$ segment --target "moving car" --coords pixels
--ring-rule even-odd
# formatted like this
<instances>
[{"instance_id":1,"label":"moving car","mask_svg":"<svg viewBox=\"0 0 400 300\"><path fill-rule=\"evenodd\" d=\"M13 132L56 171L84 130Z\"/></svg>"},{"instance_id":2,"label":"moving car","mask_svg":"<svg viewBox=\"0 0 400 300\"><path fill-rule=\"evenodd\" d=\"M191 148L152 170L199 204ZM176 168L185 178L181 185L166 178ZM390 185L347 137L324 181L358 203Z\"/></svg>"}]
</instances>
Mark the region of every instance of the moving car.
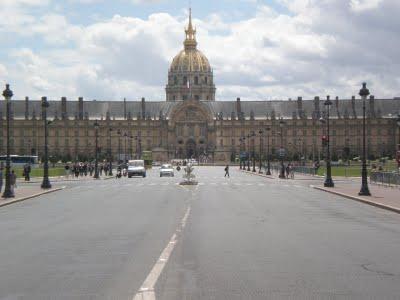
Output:
<instances>
[{"instance_id":1,"label":"moving car","mask_svg":"<svg viewBox=\"0 0 400 300\"><path fill-rule=\"evenodd\" d=\"M170 164L163 164L160 169L160 177L167 176L174 177L174 170L172 165Z\"/></svg>"},{"instance_id":2,"label":"moving car","mask_svg":"<svg viewBox=\"0 0 400 300\"><path fill-rule=\"evenodd\" d=\"M128 163L128 178L130 178L133 176L142 176L143 178L146 177L146 172L144 160L130 160Z\"/></svg>"}]
</instances>

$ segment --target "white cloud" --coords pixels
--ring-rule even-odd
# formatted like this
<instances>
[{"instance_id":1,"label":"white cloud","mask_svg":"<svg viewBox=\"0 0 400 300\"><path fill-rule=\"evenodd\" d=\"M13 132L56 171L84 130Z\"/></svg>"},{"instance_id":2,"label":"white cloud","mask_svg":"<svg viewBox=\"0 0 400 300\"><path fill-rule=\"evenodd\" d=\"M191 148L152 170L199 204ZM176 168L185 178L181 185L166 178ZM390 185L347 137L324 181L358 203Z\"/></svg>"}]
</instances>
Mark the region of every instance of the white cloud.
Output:
<instances>
[{"instance_id":1,"label":"white cloud","mask_svg":"<svg viewBox=\"0 0 400 300\"><path fill-rule=\"evenodd\" d=\"M199 47L208 57L214 69L215 81L217 85L217 100L232 100L239 96L246 100L323 96L327 94L349 97L358 91L363 80L368 82L372 93L379 97L392 97L397 95L400 78L398 49L400 45L399 29L400 23L396 13L400 10L400 3L395 0L280 0L294 15L280 15L267 6L259 6L255 15L247 20L231 21L218 14L210 14L207 18L194 20L198 30ZM25 14L12 26L7 28L21 36L40 38L49 45L40 50L16 49L9 54L15 62L0 67L0 73L18 84L15 95L37 97L44 95L58 98L62 96L104 99L137 99L143 96L151 100L164 100L168 67L173 57L182 47L184 37L183 28L186 24L185 16L174 16L164 13L151 14L147 20L117 16L105 21L98 21L88 26L77 26L69 23L65 16L49 12L40 17ZM0 31L4 28L0 17Z\"/></svg>"}]
</instances>

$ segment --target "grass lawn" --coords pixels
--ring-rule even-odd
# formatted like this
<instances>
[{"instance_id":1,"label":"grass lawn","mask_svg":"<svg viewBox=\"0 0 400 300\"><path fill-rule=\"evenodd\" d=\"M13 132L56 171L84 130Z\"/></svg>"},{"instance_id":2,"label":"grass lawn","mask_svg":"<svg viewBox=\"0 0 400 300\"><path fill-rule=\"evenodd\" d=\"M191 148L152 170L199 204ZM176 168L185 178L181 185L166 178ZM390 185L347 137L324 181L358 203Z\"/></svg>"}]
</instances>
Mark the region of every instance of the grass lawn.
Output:
<instances>
[{"instance_id":1,"label":"grass lawn","mask_svg":"<svg viewBox=\"0 0 400 300\"><path fill-rule=\"evenodd\" d=\"M356 165L358 166L332 166L331 171L333 176L357 177L361 177L361 165ZM396 165L394 163L390 163L385 165L383 171L386 172L390 172L396 169ZM326 169L324 166L320 167L317 174L322 176L326 174ZM370 172L370 166L367 166L368 176ZM375 163L377 166L380 163L376 162L372 162L369 164Z\"/></svg>"},{"instance_id":2,"label":"grass lawn","mask_svg":"<svg viewBox=\"0 0 400 300\"><path fill-rule=\"evenodd\" d=\"M65 171L64 168L49 168L49 176L58 176L65 175ZM32 168L30 175L32 179L32 177L43 177L43 168ZM22 177L23 169L21 168L16 168L17 176L17 178L21 178Z\"/></svg>"},{"instance_id":3,"label":"grass lawn","mask_svg":"<svg viewBox=\"0 0 400 300\"><path fill-rule=\"evenodd\" d=\"M338 176L357 177L361 177L361 167L355 166L346 167L342 166L332 166L331 170L332 174L332 176ZM318 171L318 175L322 176L325 175L326 171L326 168L324 167L320 167ZM368 172L369 174L369 169Z\"/></svg>"}]
</instances>

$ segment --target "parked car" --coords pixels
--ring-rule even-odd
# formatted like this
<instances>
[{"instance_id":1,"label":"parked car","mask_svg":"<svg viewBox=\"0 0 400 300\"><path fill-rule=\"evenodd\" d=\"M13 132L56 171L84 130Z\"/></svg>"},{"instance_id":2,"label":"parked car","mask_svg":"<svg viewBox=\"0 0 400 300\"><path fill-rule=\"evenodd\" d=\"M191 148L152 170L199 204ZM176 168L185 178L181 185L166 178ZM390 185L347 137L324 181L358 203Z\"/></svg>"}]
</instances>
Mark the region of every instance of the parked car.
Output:
<instances>
[{"instance_id":1,"label":"parked car","mask_svg":"<svg viewBox=\"0 0 400 300\"><path fill-rule=\"evenodd\" d=\"M170 164L163 164L160 169L160 177L168 176L173 177L174 177L174 170L172 165Z\"/></svg>"},{"instance_id":2,"label":"parked car","mask_svg":"<svg viewBox=\"0 0 400 300\"><path fill-rule=\"evenodd\" d=\"M146 177L146 172L144 160L130 160L128 163L128 178L130 178L134 176L142 176L143 178Z\"/></svg>"}]
</instances>

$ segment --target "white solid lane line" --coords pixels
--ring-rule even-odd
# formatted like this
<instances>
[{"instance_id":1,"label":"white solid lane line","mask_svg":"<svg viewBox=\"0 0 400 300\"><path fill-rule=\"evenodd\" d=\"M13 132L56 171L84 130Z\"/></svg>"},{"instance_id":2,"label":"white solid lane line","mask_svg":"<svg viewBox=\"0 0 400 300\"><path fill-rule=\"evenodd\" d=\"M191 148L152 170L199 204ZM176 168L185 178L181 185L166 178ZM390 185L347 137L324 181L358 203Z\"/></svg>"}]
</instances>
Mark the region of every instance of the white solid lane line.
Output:
<instances>
[{"instance_id":1,"label":"white solid lane line","mask_svg":"<svg viewBox=\"0 0 400 300\"><path fill-rule=\"evenodd\" d=\"M187 220L190 214L191 209L190 205L186 211L186 212L174 234L172 236L169 242L161 254L158 260L153 267L151 271L140 288L132 300L156 300L154 288L157 281L169 259L171 254L174 249L177 242L178 234L183 231L186 225Z\"/></svg>"}]
</instances>

